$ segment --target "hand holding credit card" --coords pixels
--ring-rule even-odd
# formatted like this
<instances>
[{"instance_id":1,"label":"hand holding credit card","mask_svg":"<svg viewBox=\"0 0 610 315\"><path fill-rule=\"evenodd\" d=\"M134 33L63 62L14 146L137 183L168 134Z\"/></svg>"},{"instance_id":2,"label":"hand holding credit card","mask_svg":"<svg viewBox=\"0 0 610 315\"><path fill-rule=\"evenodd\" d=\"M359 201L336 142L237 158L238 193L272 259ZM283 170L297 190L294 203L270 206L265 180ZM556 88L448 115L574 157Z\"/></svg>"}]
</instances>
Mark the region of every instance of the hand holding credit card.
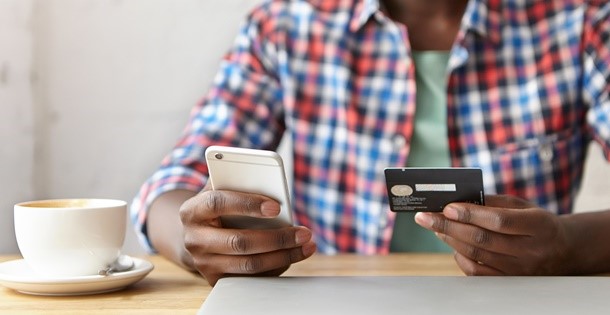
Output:
<instances>
[{"instance_id":1,"label":"hand holding credit card","mask_svg":"<svg viewBox=\"0 0 610 315\"><path fill-rule=\"evenodd\" d=\"M484 205L484 193L481 169L475 168L415 168L405 167L403 168L388 168L384 170L390 206L391 210L395 212L409 211L422 212L440 212L448 204L454 202L464 202Z\"/></svg>"}]
</instances>

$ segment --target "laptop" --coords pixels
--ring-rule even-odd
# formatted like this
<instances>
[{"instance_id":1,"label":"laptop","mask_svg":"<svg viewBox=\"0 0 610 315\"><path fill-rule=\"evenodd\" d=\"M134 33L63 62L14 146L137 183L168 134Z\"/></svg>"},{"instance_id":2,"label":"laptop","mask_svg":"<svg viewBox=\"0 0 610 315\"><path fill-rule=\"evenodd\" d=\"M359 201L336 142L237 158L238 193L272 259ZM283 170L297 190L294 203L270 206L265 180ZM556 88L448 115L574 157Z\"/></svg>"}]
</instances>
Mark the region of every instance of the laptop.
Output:
<instances>
[{"instance_id":1,"label":"laptop","mask_svg":"<svg viewBox=\"0 0 610 315\"><path fill-rule=\"evenodd\" d=\"M610 314L610 278L606 277L475 277L453 276L369 276L347 277L326 276L322 277L279 277L271 278L249 277L232 277L219 280L197 314L206 315L254 315L295 314L299 315L342 314L354 315L367 314L540 314Z\"/></svg>"}]
</instances>

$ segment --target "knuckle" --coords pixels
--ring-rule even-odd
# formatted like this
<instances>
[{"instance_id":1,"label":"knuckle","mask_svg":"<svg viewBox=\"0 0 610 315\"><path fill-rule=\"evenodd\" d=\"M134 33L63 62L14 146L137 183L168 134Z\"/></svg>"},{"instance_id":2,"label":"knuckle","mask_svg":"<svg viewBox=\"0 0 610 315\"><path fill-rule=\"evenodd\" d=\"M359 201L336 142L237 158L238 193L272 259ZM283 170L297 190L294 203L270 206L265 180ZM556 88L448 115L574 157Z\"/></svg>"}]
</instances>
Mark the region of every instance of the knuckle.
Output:
<instances>
[{"instance_id":1,"label":"knuckle","mask_svg":"<svg viewBox=\"0 0 610 315\"><path fill-rule=\"evenodd\" d=\"M509 216L505 215L499 215L493 217L493 226L498 230L503 230L511 227L513 223L512 221L513 221Z\"/></svg>"},{"instance_id":2,"label":"knuckle","mask_svg":"<svg viewBox=\"0 0 610 315\"><path fill-rule=\"evenodd\" d=\"M243 208L244 214L248 214L253 212L258 209L260 209L260 204L256 202L252 199L254 198L244 198L243 201Z\"/></svg>"},{"instance_id":3,"label":"knuckle","mask_svg":"<svg viewBox=\"0 0 610 315\"><path fill-rule=\"evenodd\" d=\"M459 212L459 216L458 220L461 222L466 223L470 223L472 219L472 214L470 210L469 209L465 209L464 211Z\"/></svg>"},{"instance_id":4,"label":"knuckle","mask_svg":"<svg viewBox=\"0 0 610 315\"><path fill-rule=\"evenodd\" d=\"M472 260L476 262L481 261L482 257L482 253L480 249L474 246L467 246L465 250L466 252L466 256L470 258Z\"/></svg>"},{"instance_id":5,"label":"knuckle","mask_svg":"<svg viewBox=\"0 0 610 315\"><path fill-rule=\"evenodd\" d=\"M246 253L248 249L248 243L244 236L240 234L232 234L228 239L228 245L234 253Z\"/></svg>"},{"instance_id":6,"label":"knuckle","mask_svg":"<svg viewBox=\"0 0 610 315\"><path fill-rule=\"evenodd\" d=\"M291 246L292 244L292 240L295 239L291 237L286 233L278 233L277 235L276 242L279 248L287 248Z\"/></svg>"},{"instance_id":7,"label":"knuckle","mask_svg":"<svg viewBox=\"0 0 610 315\"><path fill-rule=\"evenodd\" d=\"M491 242L491 236L489 232L484 230L476 230L473 234L472 239L475 244L480 245L485 245Z\"/></svg>"},{"instance_id":8,"label":"knuckle","mask_svg":"<svg viewBox=\"0 0 610 315\"><path fill-rule=\"evenodd\" d=\"M440 225L440 231L442 234L446 234L449 230L450 221L448 220L442 220L442 223Z\"/></svg>"},{"instance_id":9,"label":"knuckle","mask_svg":"<svg viewBox=\"0 0 610 315\"><path fill-rule=\"evenodd\" d=\"M206 192L206 198L204 199L205 207L210 211L216 215L220 215L223 214L226 202L221 192L215 191L210 191Z\"/></svg>"},{"instance_id":10,"label":"knuckle","mask_svg":"<svg viewBox=\"0 0 610 315\"><path fill-rule=\"evenodd\" d=\"M263 263L263 261L259 258L255 256L249 256L244 258L241 262L241 264L240 269L246 273L253 273L257 272L262 269Z\"/></svg>"}]
</instances>

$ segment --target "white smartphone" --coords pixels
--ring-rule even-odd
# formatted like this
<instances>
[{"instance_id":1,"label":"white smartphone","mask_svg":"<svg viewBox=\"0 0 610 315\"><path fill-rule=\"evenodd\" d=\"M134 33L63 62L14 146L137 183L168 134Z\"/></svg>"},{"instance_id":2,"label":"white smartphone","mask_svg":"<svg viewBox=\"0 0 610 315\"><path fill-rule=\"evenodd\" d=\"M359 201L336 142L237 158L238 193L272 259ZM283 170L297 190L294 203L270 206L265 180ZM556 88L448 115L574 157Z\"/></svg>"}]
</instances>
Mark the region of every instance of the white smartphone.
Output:
<instances>
[{"instance_id":1,"label":"white smartphone","mask_svg":"<svg viewBox=\"0 0 610 315\"><path fill-rule=\"evenodd\" d=\"M293 224L291 207L287 182L283 162L279 154L273 151L220 146L209 146L205 152L205 156L209 172L209 179L213 190L228 190L260 194L274 199L280 203L281 209L280 214L274 218L260 218L234 215L221 217L223 226L234 228L266 229L290 226Z\"/></svg>"}]
</instances>

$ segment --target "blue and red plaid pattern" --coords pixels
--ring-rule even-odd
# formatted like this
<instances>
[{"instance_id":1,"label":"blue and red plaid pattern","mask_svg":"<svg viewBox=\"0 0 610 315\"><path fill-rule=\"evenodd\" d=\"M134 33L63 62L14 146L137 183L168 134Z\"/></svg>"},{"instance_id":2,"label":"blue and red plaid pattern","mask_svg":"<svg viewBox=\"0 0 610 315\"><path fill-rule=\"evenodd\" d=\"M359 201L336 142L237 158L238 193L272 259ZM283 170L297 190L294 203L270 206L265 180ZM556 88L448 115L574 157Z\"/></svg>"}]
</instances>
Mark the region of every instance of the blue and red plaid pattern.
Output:
<instances>
[{"instance_id":1,"label":"blue and red plaid pattern","mask_svg":"<svg viewBox=\"0 0 610 315\"><path fill-rule=\"evenodd\" d=\"M144 184L131 207L133 221L146 244L146 215L150 203L163 192L177 188L198 191L206 184L207 172L203 153L206 147L215 144L275 150L285 130L292 139L294 168L292 194L297 222L313 229L321 253L354 252L365 254L387 253L395 215L388 208L383 172L384 167L406 165L415 109L415 79L407 28L388 19L380 10L378 0L302 1L271 0L264 3L252 12L222 64L209 93L192 111L189 123L176 147L163 161L158 171ZM453 165L483 168L486 193L506 193L526 198L555 213L570 213L581 180L587 143L593 138L600 143L608 160L610 155L610 4L606 1L491 1L470 0L449 60L448 83L448 114L449 146Z\"/></svg>"}]
</instances>

